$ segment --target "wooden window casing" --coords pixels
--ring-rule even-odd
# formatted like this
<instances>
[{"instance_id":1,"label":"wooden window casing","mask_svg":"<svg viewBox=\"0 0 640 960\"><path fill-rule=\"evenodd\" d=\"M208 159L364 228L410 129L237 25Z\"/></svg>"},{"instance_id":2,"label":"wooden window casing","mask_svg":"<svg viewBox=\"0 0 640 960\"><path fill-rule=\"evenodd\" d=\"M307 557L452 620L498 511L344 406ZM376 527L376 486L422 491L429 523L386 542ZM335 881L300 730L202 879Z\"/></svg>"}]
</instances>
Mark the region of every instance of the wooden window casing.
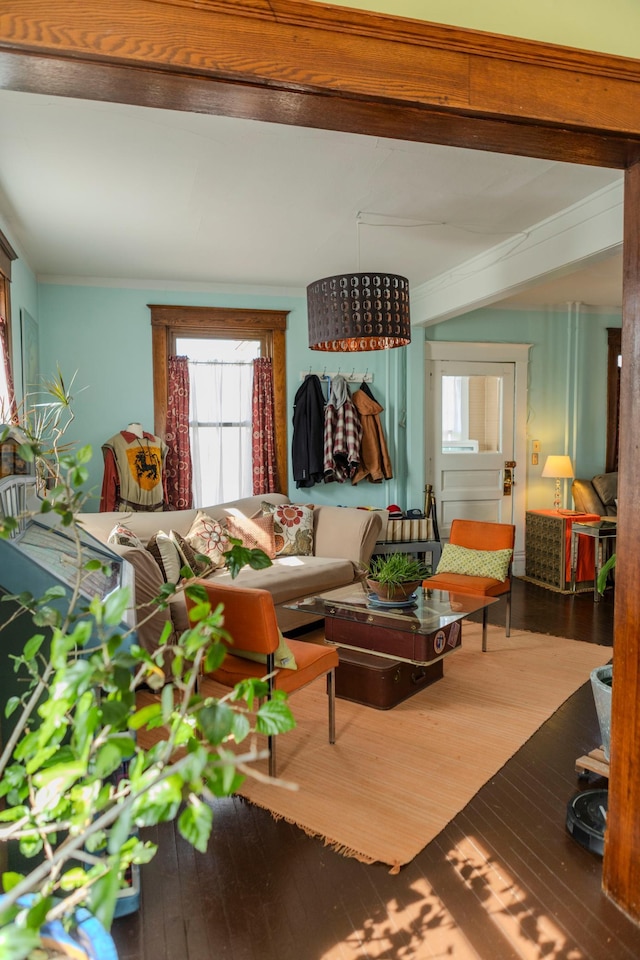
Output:
<instances>
[{"instance_id":1,"label":"wooden window casing","mask_svg":"<svg viewBox=\"0 0 640 960\"><path fill-rule=\"evenodd\" d=\"M0 230L0 315L5 319L7 327L7 347L11 367L13 368L13 342L11 318L11 305L10 290L12 266L12 261L17 259L17 255L9 243L3 232ZM12 376L15 389L16 383L16 370L12 369ZM0 363L4 363L4 358L0 355Z\"/></svg>"},{"instance_id":2,"label":"wooden window casing","mask_svg":"<svg viewBox=\"0 0 640 960\"><path fill-rule=\"evenodd\" d=\"M286 328L288 311L250 310L234 308L188 307L148 304L151 313L152 337L154 414L154 432L164 438L166 433L168 386L168 357L176 353L176 341L181 338L194 338L260 340L261 356L273 359L275 436L278 483L278 491L285 494L288 490L286 388Z\"/></svg>"},{"instance_id":3,"label":"wooden window casing","mask_svg":"<svg viewBox=\"0 0 640 960\"><path fill-rule=\"evenodd\" d=\"M614 472L618 471L619 425L620 393L620 368L618 360L621 355L621 328L607 328L608 336L607 395L607 423L605 472Z\"/></svg>"}]
</instances>

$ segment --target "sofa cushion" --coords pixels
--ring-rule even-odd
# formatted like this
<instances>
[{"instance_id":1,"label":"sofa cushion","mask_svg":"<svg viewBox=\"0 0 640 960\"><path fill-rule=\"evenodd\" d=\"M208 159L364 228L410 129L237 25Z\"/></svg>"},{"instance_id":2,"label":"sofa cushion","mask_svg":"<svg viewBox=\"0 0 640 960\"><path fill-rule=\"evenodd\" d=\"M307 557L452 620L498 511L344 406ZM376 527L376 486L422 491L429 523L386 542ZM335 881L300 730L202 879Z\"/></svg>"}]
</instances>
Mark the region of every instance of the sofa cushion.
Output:
<instances>
[{"instance_id":1,"label":"sofa cushion","mask_svg":"<svg viewBox=\"0 0 640 960\"><path fill-rule=\"evenodd\" d=\"M313 546L314 542L313 533L314 525L313 506L293 503L277 505L264 501L262 505L262 516L272 516L274 524L275 556L313 556Z\"/></svg>"},{"instance_id":2,"label":"sofa cushion","mask_svg":"<svg viewBox=\"0 0 640 960\"><path fill-rule=\"evenodd\" d=\"M307 596L312 596L353 582L355 578L355 567L349 560L330 558L306 557L276 557L270 567L258 571L248 567L242 569L233 581L227 569L217 570L208 576L226 585L234 585L266 589L271 593L276 606ZM174 625L179 633L187 629L189 625L184 599L181 595L172 607L172 614Z\"/></svg>"},{"instance_id":3,"label":"sofa cushion","mask_svg":"<svg viewBox=\"0 0 640 960\"><path fill-rule=\"evenodd\" d=\"M313 557L281 557L275 559L270 567L260 570L254 570L248 567L243 568L233 582L227 570L217 571L215 577L230 584L267 589L271 594L275 604L285 603L301 597L315 595L352 582L356 576L353 565L350 561Z\"/></svg>"},{"instance_id":4,"label":"sofa cushion","mask_svg":"<svg viewBox=\"0 0 640 960\"><path fill-rule=\"evenodd\" d=\"M507 577L512 553L512 549L488 550L479 550L466 548L455 544L447 543L443 548L440 560L436 570L436 575L446 573L477 577L483 577L504 582Z\"/></svg>"},{"instance_id":5,"label":"sofa cushion","mask_svg":"<svg viewBox=\"0 0 640 960\"><path fill-rule=\"evenodd\" d=\"M608 474L594 476L592 480L593 487L605 506L615 506L618 493L618 472L606 473Z\"/></svg>"},{"instance_id":6,"label":"sofa cushion","mask_svg":"<svg viewBox=\"0 0 640 960\"><path fill-rule=\"evenodd\" d=\"M188 544L198 553L204 554L209 558L214 569L224 566L225 560L223 553L230 548L226 526L203 511L198 512L185 538Z\"/></svg>"},{"instance_id":7,"label":"sofa cushion","mask_svg":"<svg viewBox=\"0 0 640 960\"><path fill-rule=\"evenodd\" d=\"M153 601L159 596L164 580L158 565L147 549L125 546L116 544L111 548L134 567L135 583L135 596L134 600L137 623L136 630L138 643L151 654L157 649L158 642L166 623L172 624L172 609L168 605L160 606ZM173 632L170 636L170 642L173 637Z\"/></svg>"},{"instance_id":8,"label":"sofa cushion","mask_svg":"<svg viewBox=\"0 0 640 960\"><path fill-rule=\"evenodd\" d=\"M198 576L202 574L205 570L209 569L211 565L208 559L200 559L203 555L198 553L181 534L172 529L169 534L170 538L175 544L182 561L182 566L188 566L194 575Z\"/></svg>"},{"instance_id":9,"label":"sofa cushion","mask_svg":"<svg viewBox=\"0 0 640 960\"><path fill-rule=\"evenodd\" d=\"M129 546L137 548L144 548L144 544L135 533L122 523L116 523L109 535L106 542L111 545L115 544L125 546Z\"/></svg>"},{"instance_id":10,"label":"sofa cushion","mask_svg":"<svg viewBox=\"0 0 640 960\"><path fill-rule=\"evenodd\" d=\"M181 577L182 558L175 543L168 534L163 531L159 531L151 537L147 545L147 549L157 563L166 582L176 584L180 581Z\"/></svg>"},{"instance_id":11,"label":"sofa cushion","mask_svg":"<svg viewBox=\"0 0 640 960\"><path fill-rule=\"evenodd\" d=\"M274 532L274 520L272 515L248 518L240 516L230 516L227 521L227 532L230 537L241 540L244 547L251 549L262 549L270 559L274 559L276 555Z\"/></svg>"}]
</instances>

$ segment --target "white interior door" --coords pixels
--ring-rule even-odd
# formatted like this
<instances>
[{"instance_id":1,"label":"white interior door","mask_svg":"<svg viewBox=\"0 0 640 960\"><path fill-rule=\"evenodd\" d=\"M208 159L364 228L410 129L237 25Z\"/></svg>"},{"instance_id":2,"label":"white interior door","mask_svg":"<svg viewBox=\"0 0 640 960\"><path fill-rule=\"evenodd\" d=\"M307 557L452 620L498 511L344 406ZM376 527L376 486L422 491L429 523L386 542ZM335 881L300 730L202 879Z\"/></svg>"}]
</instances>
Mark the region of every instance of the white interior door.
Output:
<instances>
[{"instance_id":1,"label":"white interior door","mask_svg":"<svg viewBox=\"0 0 640 960\"><path fill-rule=\"evenodd\" d=\"M431 419L428 474L436 500L441 537L447 539L452 519L459 518L498 522L513 522L513 484L515 473L515 364L510 362L454 360L434 360L431 365L429 410Z\"/></svg>"}]
</instances>

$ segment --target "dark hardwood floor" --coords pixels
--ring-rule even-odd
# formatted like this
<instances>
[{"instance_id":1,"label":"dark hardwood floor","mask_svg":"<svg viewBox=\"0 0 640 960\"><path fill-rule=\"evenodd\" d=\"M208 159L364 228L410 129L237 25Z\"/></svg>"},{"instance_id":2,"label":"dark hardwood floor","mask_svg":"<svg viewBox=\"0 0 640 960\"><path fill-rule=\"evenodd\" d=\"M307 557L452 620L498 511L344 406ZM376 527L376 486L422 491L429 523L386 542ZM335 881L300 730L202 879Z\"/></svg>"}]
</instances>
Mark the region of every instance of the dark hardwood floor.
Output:
<instances>
[{"instance_id":1,"label":"dark hardwood floor","mask_svg":"<svg viewBox=\"0 0 640 960\"><path fill-rule=\"evenodd\" d=\"M336 960L453 958L581 960L631 960L640 956L640 930L601 891L602 859L580 846L565 830L566 803L578 791L594 784L577 780L575 759L598 745L599 737L591 690L587 683L568 700L426 848L396 876L381 864L368 865L340 856L293 826L235 797L216 802L213 834L207 855L196 854L169 823L146 833L160 844L156 858L142 870L142 900L140 912L114 921L113 932L122 960ZM514 587L512 626L611 646L612 642L612 596L595 605L591 594L566 596L517 580ZM491 607L491 620L504 623L504 603Z\"/></svg>"}]
</instances>

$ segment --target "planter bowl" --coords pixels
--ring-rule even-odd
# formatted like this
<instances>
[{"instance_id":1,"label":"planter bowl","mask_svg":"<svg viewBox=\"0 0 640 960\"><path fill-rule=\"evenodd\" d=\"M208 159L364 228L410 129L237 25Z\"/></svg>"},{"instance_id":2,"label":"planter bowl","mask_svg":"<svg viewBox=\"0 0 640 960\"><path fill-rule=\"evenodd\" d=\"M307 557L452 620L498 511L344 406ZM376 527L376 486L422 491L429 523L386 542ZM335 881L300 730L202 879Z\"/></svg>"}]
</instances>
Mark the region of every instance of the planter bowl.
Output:
<instances>
[{"instance_id":1,"label":"planter bowl","mask_svg":"<svg viewBox=\"0 0 640 960\"><path fill-rule=\"evenodd\" d=\"M417 580L395 585L391 585L367 578L366 582L370 590L377 595L380 600L387 601L404 601L410 598L413 593L421 586L423 580Z\"/></svg>"}]
</instances>

